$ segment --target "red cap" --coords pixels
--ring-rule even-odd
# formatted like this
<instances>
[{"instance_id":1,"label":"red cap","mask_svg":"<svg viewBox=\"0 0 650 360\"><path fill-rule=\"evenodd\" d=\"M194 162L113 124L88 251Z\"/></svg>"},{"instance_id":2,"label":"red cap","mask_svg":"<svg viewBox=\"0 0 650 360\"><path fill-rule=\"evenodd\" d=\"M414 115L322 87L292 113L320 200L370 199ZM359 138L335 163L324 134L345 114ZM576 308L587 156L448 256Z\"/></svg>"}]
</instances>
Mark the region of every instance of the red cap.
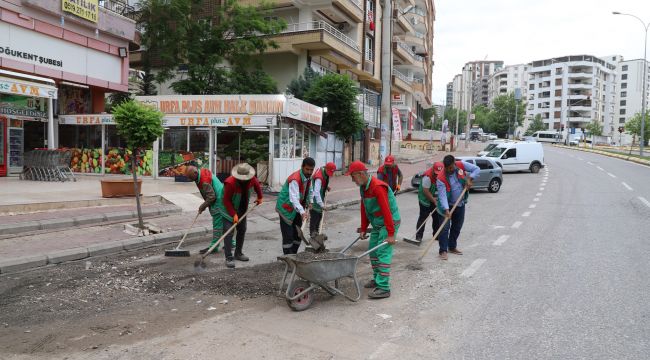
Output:
<instances>
[{"instance_id":1,"label":"red cap","mask_svg":"<svg viewBox=\"0 0 650 360\"><path fill-rule=\"evenodd\" d=\"M443 162L435 162L433 165L433 172L437 174L438 173L439 173L443 170L444 166Z\"/></svg>"},{"instance_id":2,"label":"red cap","mask_svg":"<svg viewBox=\"0 0 650 360\"><path fill-rule=\"evenodd\" d=\"M388 155L385 159L384 164L387 165L393 165L395 161L394 157L392 155Z\"/></svg>"},{"instance_id":3,"label":"red cap","mask_svg":"<svg viewBox=\"0 0 650 360\"><path fill-rule=\"evenodd\" d=\"M346 175L351 175L351 173L356 172L362 171L366 171L368 170L363 162L359 161L355 161L350 164L347 174L346 172Z\"/></svg>"},{"instance_id":4,"label":"red cap","mask_svg":"<svg viewBox=\"0 0 650 360\"><path fill-rule=\"evenodd\" d=\"M332 162L328 162L325 166L325 170L328 176L332 176L334 172L335 170L336 172L336 165Z\"/></svg>"}]
</instances>

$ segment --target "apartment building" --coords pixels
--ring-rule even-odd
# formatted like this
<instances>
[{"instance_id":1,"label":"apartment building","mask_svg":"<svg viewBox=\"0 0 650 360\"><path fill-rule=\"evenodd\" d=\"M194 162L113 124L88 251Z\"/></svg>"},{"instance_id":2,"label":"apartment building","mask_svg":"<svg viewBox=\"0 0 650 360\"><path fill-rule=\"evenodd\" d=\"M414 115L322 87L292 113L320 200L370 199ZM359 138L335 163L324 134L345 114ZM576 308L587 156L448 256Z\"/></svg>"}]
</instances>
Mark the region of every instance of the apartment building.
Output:
<instances>
[{"instance_id":1,"label":"apartment building","mask_svg":"<svg viewBox=\"0 0 650 360\"><path fill-rule=\"evenodd\" d=\"M450 105L453 104L454 96L453 81L451 82L449 82L446 87L446 104Z\"/></svg>"},{"instance_id":2,"label":"apartment building","mask_svg":"<svg viewBox=\"0 0 650 360\"><path fill-rule=\"evenodd\" d=\"M615 104L614 116L615 118L614 127L624 126L635 114L640 113L642 109L643 93L643 59L634 59L632 60L621 60L617 66L617 77L618 85L616 89L617 97ZM628 144L632 142L632 136L625 134L614 134L612 141L617 143ZM650 89L650 62L645 62L648 69L646 73L646 88ZM648 97L646 97L646 105L648 102Z\"/></svg>"},{"instance_id":3,"label":"apartment building","mask_svg":"<svg viewBox=\"0 0 650 360\"><path fill-rule=\"evenodd\" d=\"M462 106L462 101L461 103L462 98L463 88L463 75L461 74L456 74L452 82L452 91L453 97L452 102L448 102L448 104L453 104L453 108L458 108Z\"/></svg>"},{"instance_id":4,"label":"apartment building","mask_svg":"<svg viewBox=\"0 0 650 360\"><path fill-rule=\"evenodd\" d=\"M527 114L530 119L539 114L550 130L554 129L560 131L563 127L565 136L569 133L580 133L581 129L594 120L598 121L603 127L603 135L610 136L614 133L617 124L614 120L614 104L616 97L616 76L617 72L615 64L591 55L573 55L534 61L528 65L528 100Z\"/></svg>"},{"instance_id":5,"label":"apartment building","mask_svg":"<svg viewBox=\"0 0 650 360\"><path fill-rule=\"evenodd\" d=\"M487 106L489 103L489 86L488 81L491 76L503 68L504 62L502 61L492 61L485 60L481 61L474 61L466 63L463 69L463 81L464 85L463 92L463 97L467 99L463 103L463 110L467 110L472 108L476 105L482 104Z\"/></svg>"},{"instance_id":6,"label":"apartment building","mask_svg":"<svg viewBox=\"0 0 650 360\"><path fill-rule=\"evenodd\" d=\"M509 65L491 75L488 80L488 103L492 104L494 99L499 96L514 93L516 89L520 89L523 99L527 99L528 81L528 64L518 64L516 65Z\"/></svg>"}]
</instances>

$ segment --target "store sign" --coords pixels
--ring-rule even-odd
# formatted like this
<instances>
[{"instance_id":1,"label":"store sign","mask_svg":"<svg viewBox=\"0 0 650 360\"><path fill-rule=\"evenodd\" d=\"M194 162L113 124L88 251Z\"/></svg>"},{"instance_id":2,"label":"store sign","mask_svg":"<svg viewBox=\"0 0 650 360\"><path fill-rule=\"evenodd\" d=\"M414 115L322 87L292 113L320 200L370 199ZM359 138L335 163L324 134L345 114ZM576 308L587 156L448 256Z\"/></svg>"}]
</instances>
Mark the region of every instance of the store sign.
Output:
<instances>
[{"instance_id":1,"label":"store sign","mask_svg":"<svg viewBox=\"0 0 650 360\"><path fill-rule=\"evenodd\" d=\"M36 97L29 97L17 95L0 95L0 114L5 115L18 117L39 118L48 119L47 106L47 101L44 99Z\"/></svg>"},{"instance_id":2,"label":"store sign","mask_svg":"<svg viewBox=\"0 0 650 360\"><path fill-rule=\"evenodd\" d=\"M392 97L391 104L394 106L406 106L405 94L393 94Z\"/></svg>"},{"instance_id":3,"label":"store sign","mask_svg":"<svg viewBox=\"0 0 650 360\"><path fill-rule=\"evenodd\" d=\"M98 22L98 0L62 0L62 10L69 13L90 21L96 23Z\"/></svg>"},{"instance_id":4,"label":"store sign","mask_svg":"<svg viewBox=\"0 0 650 360\"><path fill-rule=\"evenodd\" d=\"M33 97L49 98L56 99L57 97L57 90L55 87L46 85L22 81L10 78L0 77L0 93L4 93L18 95Z\"/></svg>"},{"instance_id":5,"label":"store sign","mask_svg":"<svg viewBox=\"0 0 650 360\"><path fill-rule=\"evenodd\" d=\"M284 113L284 116L296 119L305 122L320 126L322 125L323 109L319 107L296 98L289 98L287 101L287 106L286 113Z\"/></svg>"},{"instance_id":6,"label":"store sign","mask_svg":"<svg viewBox=\"0 0 650 360\"><path fill-rule=\"evenodd\" d=\"M18 26L4 22L0 22L0 58L6 58L28 64L41 66L59 71L65 71L70 73L94 78L115 83L122 84L122 59L118 56L93 49L64 40L56 38ZM78 3L83 0L74 0Z\"/></svg>"},{"instance_id":7,"label":"store sign","mask_svg":"<svg viewBox=\"0 0 650 360\"><path fill-rule=\"evenodd\" d=\"M252 115L212 115L190 114L185 115L175 114L169 114L164 116L162 122L162 126L169 127L194 126L217 127L228 127L232 126L253 127L264 127L277 124L276 116ZM98 115L87 114L83 115L73 115L59 116L59 124L72 125L114 125L116 124L111 114L104 114Z\"/></svg>"},{"instance_id":8,"label":"store sign","mask_svg":"<svg viewBox=\"0 0 650 360\"><path fill-rule=\"evenodd\" d=\"M393 132L393 141L398 141L402 140L402 131L400 114L398 109L394 108L392 108L392 113L393 129L392 134Z\"/></svg>"},{"instance_id":9,"label":"store sign","mask_svg":"<svg viewBox=\"0 0 650 360\"><path fill-rule=\"evenodd\" d=\"M97 115L88 114L84 115L74 115L58 116L58 124L71 125L116 125L112 115L108 114L102 115Z\"/></svg>"}]
</instances>

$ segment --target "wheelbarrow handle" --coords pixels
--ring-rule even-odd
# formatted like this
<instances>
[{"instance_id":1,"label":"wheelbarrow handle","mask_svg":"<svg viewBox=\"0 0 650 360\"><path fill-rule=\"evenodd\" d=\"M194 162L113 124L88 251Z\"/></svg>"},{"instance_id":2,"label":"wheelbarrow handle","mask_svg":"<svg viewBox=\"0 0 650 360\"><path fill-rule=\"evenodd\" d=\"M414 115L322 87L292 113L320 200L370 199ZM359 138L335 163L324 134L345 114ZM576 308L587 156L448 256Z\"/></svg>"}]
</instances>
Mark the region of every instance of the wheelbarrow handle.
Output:
<instances>
[{"instance_id":1,"label":"wheelbarrow handle","mask_svg":"<svg viewBox=\"0 0 650 360\"><path fill-rule=\"evenodd\" d=\"M376 246L370 249L358 256L358 258L361 258L375 251L381 247L389 244L387 243L389 242L384 241L383 242Z\"/></svg>"},{"instance_id":2,"label":"wheelbarrow handle","mask_svg":"<svg viewBox=\"0 0 650 360\"><path fill-rule=\"evenodd\" d=\"M362 239L362 234L359 235L359 236L343 249L339 252L341 253L345 253L348 250L356 243L361 239ZM367 237L367 236L363 238L364 239L368 238Z\"/></svg>"}]
</instances>

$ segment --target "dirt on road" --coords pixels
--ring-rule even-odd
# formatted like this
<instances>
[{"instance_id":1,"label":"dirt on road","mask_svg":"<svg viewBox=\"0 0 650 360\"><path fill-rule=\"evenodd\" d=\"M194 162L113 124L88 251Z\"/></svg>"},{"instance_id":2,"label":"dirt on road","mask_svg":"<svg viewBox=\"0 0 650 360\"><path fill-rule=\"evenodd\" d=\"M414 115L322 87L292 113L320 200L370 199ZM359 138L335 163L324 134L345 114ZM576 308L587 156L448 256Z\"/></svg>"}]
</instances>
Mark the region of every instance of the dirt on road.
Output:
<instances>
[{"instance_id":1,"label":"dirt on road","mask_svg":"<svg viewBox=\"0 0 650 360\"><path fill-rule=\"evenodd\" d=\"M104 344L129 343L166 333L206 317L229 312L245 307L274 306L278 300L270 295L276 292L285 265L279 262L249 267L239 267L233 270L210 264L206 271L196 272L193 265L194 258L163 258L160 249L150 249L125 255L68 263L0 277L0 348L13 354L56 353L82 350L97 351Z\"/></svg>"}]
</instances>

